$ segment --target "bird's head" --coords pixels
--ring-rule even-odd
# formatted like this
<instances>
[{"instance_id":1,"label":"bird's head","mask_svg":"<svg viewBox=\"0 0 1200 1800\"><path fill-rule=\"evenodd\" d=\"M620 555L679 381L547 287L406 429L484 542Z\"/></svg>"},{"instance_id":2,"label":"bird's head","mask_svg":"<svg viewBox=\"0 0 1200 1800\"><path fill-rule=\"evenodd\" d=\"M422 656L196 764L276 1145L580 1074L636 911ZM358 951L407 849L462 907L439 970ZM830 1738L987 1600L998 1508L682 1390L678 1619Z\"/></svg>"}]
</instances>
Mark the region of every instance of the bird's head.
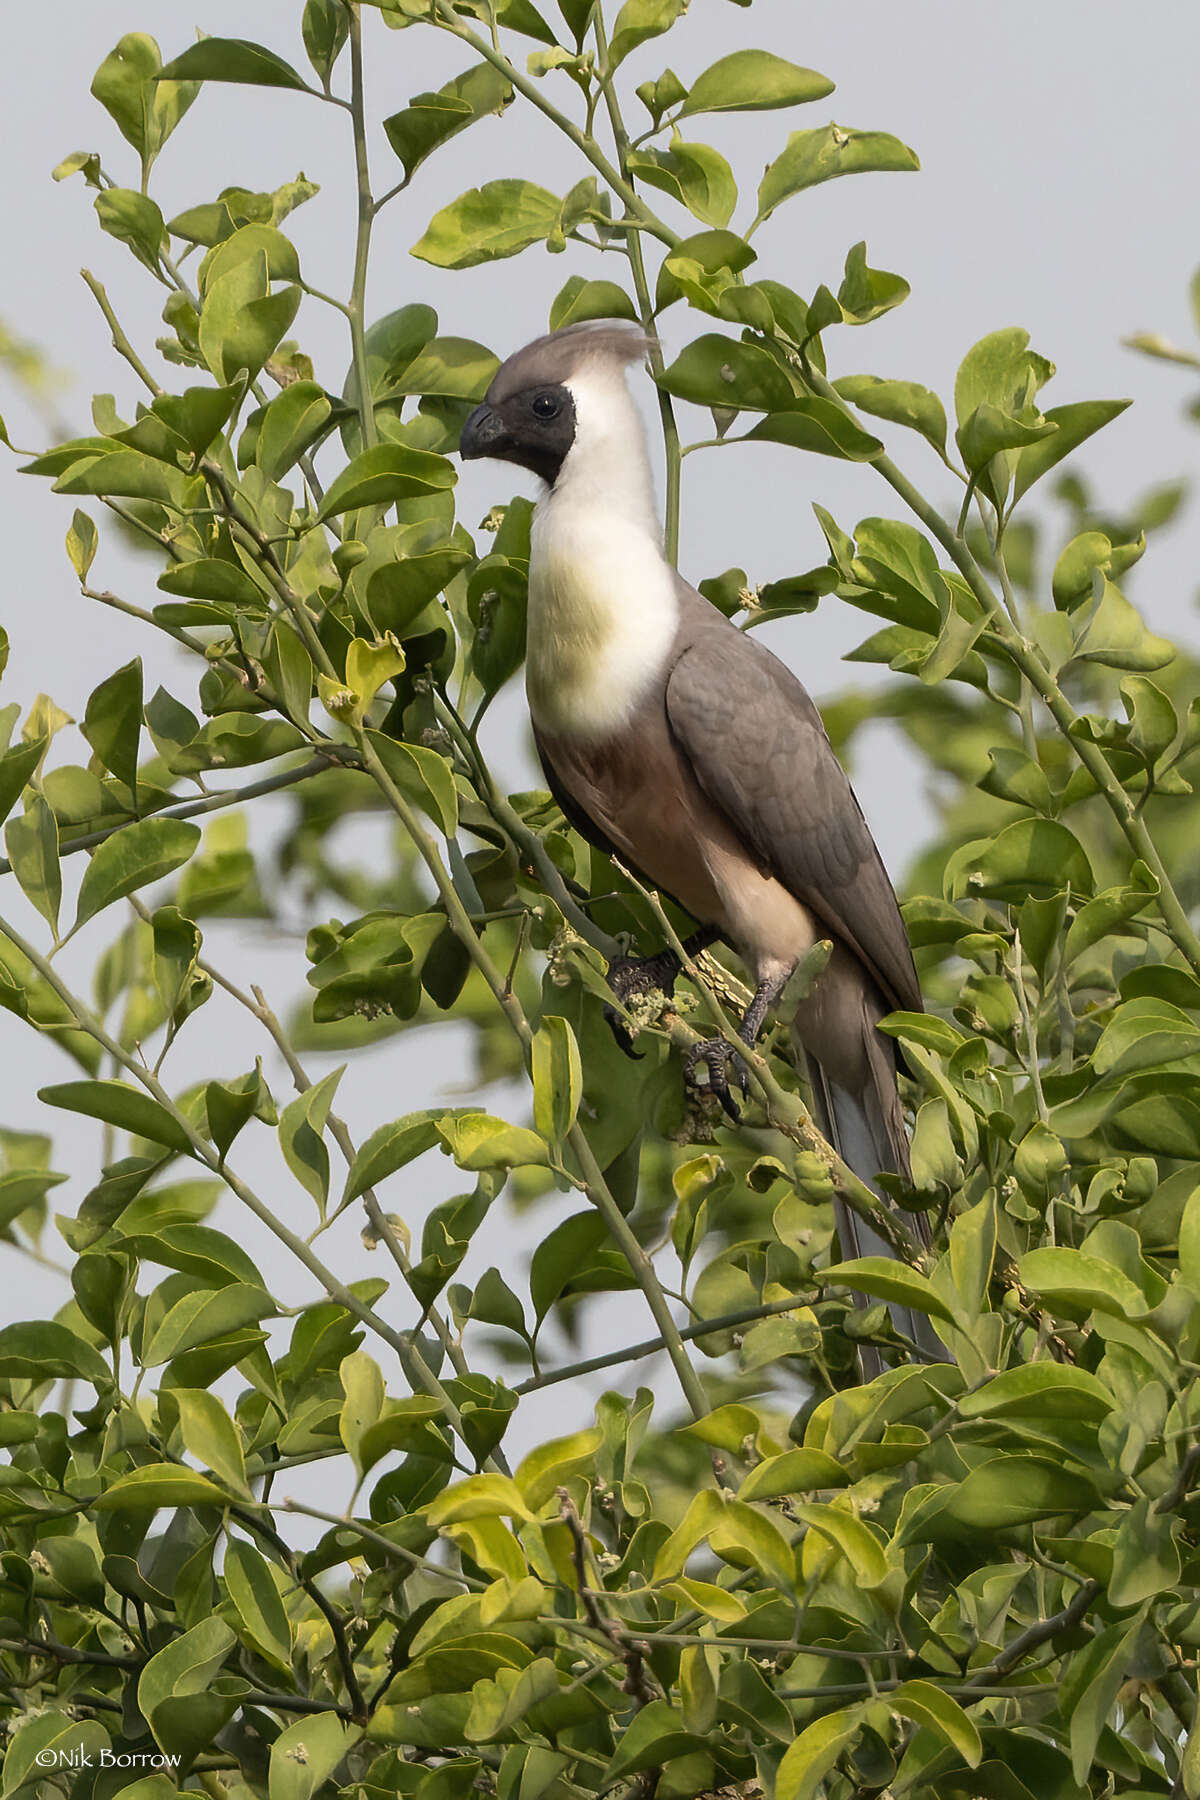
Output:
<instances>
[{"instance_id":1,"label":"bird's head","mask_svg":"<svg viewBox=\"0 0 1200 1800\"><path fill-rule=\"evenodd\" d=\"M625 392L624 368L646 356L647 337L640 327L621 321L574 324L539 338L508 358L496 373L484 401L467 418L460 437L460 453L465 460L487 457L517 463L552 486L576 444L607 433L614 413L635 415ZM625 398L614 408L611 403L618 393Z\"/></svg>"}]
</instances>

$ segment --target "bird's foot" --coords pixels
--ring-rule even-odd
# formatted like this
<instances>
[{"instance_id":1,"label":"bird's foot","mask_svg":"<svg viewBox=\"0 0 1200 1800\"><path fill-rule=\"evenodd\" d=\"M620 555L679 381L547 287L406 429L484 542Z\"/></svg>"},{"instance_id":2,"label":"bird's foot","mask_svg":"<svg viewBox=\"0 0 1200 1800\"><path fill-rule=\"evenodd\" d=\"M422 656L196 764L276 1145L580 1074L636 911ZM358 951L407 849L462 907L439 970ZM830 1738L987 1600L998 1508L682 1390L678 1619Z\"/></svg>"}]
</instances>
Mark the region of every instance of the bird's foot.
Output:
<instances>
[{"instance_id":1,"label":"bird's foot","mask_svg":"<svg viewBox=\"0 0 1200 1800\"><path fill-rule=\"evenodd\" d=\"M744 1059L723 1037L699 1041L688 1051L684 1063L684 1079L695 1091L714 1095L719 1101L723 1110L734 1124L740 1121L740 1108L731 1091L731 1082L739 1089L743 1100L748 1094L748 1072ZM702 1082L696 1080L696 1073L702 1066L706 1072L706 1080Z\"/></svg>"},{"instance_id":2,"label":"bird's foot","mask_svg":"<svg viewBox=\"0 0 1200 1800\"><path fill-rule=\"evenodd\" d=\"M654 991L661 992L668 1001L673 996L675 983L681 968L679 957L673 949L668 948L649 958L617 957L608 965L607 978L616 998L626 1010L634 1010L644 997ZM634 1036L625 1020L615 1006L605 1004L604 1017L619 1048L631 1059L640 1060L640 1053L633 1048Z\"/></svg>"}]
</instances>

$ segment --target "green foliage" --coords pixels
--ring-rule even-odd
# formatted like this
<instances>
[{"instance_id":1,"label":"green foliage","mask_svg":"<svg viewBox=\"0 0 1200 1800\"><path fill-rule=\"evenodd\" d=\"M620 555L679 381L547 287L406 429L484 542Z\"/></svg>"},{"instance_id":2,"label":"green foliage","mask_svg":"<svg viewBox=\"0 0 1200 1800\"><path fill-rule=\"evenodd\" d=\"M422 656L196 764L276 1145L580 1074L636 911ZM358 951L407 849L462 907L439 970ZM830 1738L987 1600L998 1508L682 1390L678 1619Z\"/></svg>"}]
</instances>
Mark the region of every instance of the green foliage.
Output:
<instances>
[{"instance_id":1,"label":"green foliage","mask_svg":"<svg viewBox=\"0 0 1200 1800\"><path fill-rule=\"evenodd\" d=\"M819 124L786 137L741 228L735 167L678 122L821 102L833 84L769 49L738 49L686 83L670 67L635 89L650 128L627 135L625 58L673 30L685 2L431 0L297 0L312 83L268 45L204 36L167 63L144 33L123 36L92 83L120 141L59 164L94 186L100 228L167 288L164 392L92 276L116 349L147 396L97 401L93 434L46 446L24 470L97 505L72 515L66 555L89 602L112 515L143 541L151 606L117 603L172 640L194 672L147 696L140 657L104 677L74 724L48 697L0 712L5 866L41 936L0 905L0 1005L72 1059L35 1122L0 1131L0 1231L11 1254L45 1255L56 1119L99 1133L95 1184L54 1222L69 1256L70 1294L55 1318L0 1325L0 1647L6 1715L3 1794L309 1800L747 1796L1146 1800L1199 1794L1197 1368L1200 1358L1200 979L1196 661L1150 630L1122 585L1180 498L1165 490L1109 516L1073 467L1056 475L1057 525L1032 492L1127 403L1085 399L1040 409L1053 368L1018 327L989 331L961 360L953 407L912 380L826 371L832 356L910 291L854 241L842 274L802 295L761 264L749 236L784 201L836 176L917 169L916 154L886 132ZM630 1011L640 1060L622 1059L603 1017L617 932L656 949L662 925L643 892L581 840L545 792L501 794L475 728L523 659L530 506L501 503L475 531L455 515L453 449L503 345L445 336L421 299L363 318L373 220L452 136L511 105L536 108L577 158L566 195L504 174L439 209L413 254L452 270L571 242L609 263L558 285L548 323L673 315L674 361L654 357L672 478L695 406L698 450L755 440L872 465L895 513L844 527L818 506L828 561L765 584L731 568L702 590L741 625L844 602L873 621L852 659L886 665L895 679L826 708L839 749L867 719L888 716L936 778L938 829L909 872L906 916L930 1010L892 1015L913 1126L912 1182L886 1177L895 1215L854 1184L811 1125L782 1029L766 1037L740 1128L681 1083L691 996ZM190 109L217 118L207 83L276 88L345 115L362 175L345 376L309 361L311 293L285 223L317 184L221 191L167 221L149 190L156 156ZM360 1053L385 1035L450 1021L471 1039L470 1096L350 1130L341 1117ZM204 928L227 917L308 924L306 993L285 1020L214 967ZM431 30L452 34L466 68L381 121L401 174L372 193L361 87L364 24L380 65L419 73ZM864 418L924 436L956 491L948 513L927 501ZM255 1049L187 1077L175 1044L211 1003ZM527 1280L488 1264L503 1205L546 1205ZM222 1191L307 1278L300 1291L209 1218ZM841 1260L831 1201L869 1210L895 1254ZM570 1359L595 1296L621 1295L617 1343L594 1359ZM379 1276L347 1282L332 1233L347 1213L379 1257ZM888 1301L931 1320L947 1360L928 1365L896 1334ZM462 1171L462 1189L409 1226L434 1152ZM553 1386L559 1431L531 1446L522 1401ZM736 971L707 960L693 978L713 1006L738 993ZM332 835L352 815L378 828L361 860ZM665 1348L656 1391L631 1384L629 1365ZM278 1052L295 1091L274 1098L261 1059ZM261 1191L243 1173L248 1143L274 1159ZM94 955L90 997L65 972L84 943ZM1198 358L1147 336L1137 347L1192 370ZM307 1051L337 1050L341 1068L310 1081ZM80 943L57 958L63 895ZM283 794L269 830L243 809ZM601 1369L613 1385L585 1403L579 1382ZM917 1211L933 1224L931 1253L906 1225ZM827 942L794 978L820 980Z\"/></svg>"}]
</instances>

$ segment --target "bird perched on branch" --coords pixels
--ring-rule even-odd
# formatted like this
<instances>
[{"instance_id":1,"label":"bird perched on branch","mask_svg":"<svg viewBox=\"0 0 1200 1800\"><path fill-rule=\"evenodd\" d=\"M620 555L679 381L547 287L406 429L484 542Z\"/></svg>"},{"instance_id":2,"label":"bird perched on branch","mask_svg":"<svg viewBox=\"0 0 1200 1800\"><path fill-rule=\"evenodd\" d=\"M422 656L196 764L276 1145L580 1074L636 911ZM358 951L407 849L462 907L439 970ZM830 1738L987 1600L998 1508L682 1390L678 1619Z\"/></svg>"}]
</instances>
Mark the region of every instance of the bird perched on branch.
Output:
<instances>
[{"instance_id":1,"label":"bird perched on branch","mask_svg":"<svg viewBox=\"0 0 1200 1800\"><path fill-rule=\"evenodd\" d=\"M572 824L592 843L626 860L688 912L701 928L688 950L723 939L754 974L755 991L740 1028L751 1045L800 960L824 939L833 942L829 960L789 1022L807 1073L818 1123L848 1165L869 1184L883 1171L909 1174L908 1142L896 1082L896 1047L875 1028L886 1012L923 1005L897 899L854 794L805 687L761 642L738 629L677 574L665 556L642 423L626 382L626 368L646 356L647 337L634 325L610 323L571 326L537 339L504 362L462 431L461 455L509 460L535 473L546 486L532 519L526 681L536 745L552 790ZM838 1227L843 1256L890 1251L858 1216L839 1203ZM728 1045L715 1038L692 1052L732 1115ZM669 951L643 964L669 992L679 960ZM893 1306L898 1326L929 1345L928 1321ZM626 959L611 974L619 995L636 987L639 966Z\"/></svg>"}]
</instances>

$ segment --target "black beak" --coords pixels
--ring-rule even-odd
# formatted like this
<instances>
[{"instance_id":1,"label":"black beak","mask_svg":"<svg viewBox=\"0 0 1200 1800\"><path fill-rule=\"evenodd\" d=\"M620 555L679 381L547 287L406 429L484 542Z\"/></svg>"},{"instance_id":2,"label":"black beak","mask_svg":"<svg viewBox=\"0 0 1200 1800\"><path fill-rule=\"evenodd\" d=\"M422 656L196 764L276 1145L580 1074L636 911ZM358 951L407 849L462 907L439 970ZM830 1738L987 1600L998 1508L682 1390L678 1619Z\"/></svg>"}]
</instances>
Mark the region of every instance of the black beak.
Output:
<instances>
[{"instance_id":1,"label":"black beak","mask_svg":"<svg viewBox=\"0 0 1200 1800\"><path fill-rule=\"evenodd\" d=\"M461 433L459 451L464 460L488 457L503 457L506 451L512 447L512 440L501 415L485 402L475 408L466 420Z\"/></svg>"}]
</instances>

